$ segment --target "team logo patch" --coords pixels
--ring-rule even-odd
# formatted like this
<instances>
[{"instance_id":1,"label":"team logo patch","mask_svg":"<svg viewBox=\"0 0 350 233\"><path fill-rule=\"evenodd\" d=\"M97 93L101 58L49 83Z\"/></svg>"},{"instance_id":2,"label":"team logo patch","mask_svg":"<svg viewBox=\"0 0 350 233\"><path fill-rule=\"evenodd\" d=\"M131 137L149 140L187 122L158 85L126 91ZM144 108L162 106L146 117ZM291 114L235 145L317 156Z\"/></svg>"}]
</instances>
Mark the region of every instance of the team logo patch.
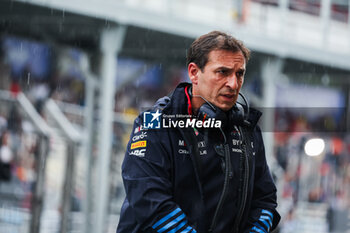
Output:
<instances>
[{"instance_id":1,"label":"team logo patch","mask_svg":"<svg viewBox=\"0 0 350 233\"><path fill-rule=\"evenodd\" d=\"M242 144L240 140L232 139L232 142L233 146L238 146Z\"/></svg>"},{"instance_id":2,"label":"team logo patch","mask_svg":"<svg viewBox=\"0 0 350 233\"><path fill-rule=\"evenodd\" d=\"M179 140L178 145L181 146L186 146L186 144L184 140Z\"/></svg>"},{"instance_id":3,"label":"team logo patch","mask_svg":"<svg viewBox=\"0 0 350 233\"><path fill-rule=\"evenodd\" d=\"M178 152L180 154L189 154L189 151L184 149L179 149Z\"/></svg>"},{"instance_id":4,"label":"team logo patch","mask_svg":"<svg viewBox=\"0 0 350 233\"><path fill-rule=\"evenodd\" d=\"M207 155L207 150L198 151L200 152L200 155Z\"/></svg>"},{"instance_id":5,"label":"team logo patch","mask_svg":"<svg viewBox=\"0 0 350 233\"><path fill-rule=\"evenodd\" d=\"M198 148L202 148L206 147L206 145L205 141L201 141L199 142L198 143Z\"/></svg>"},{"instance_id":6,"label":"team logo patch","mask_svg":"<svg viewBox=\"0 0 350 233\"><path fill-rule=\"evenodd\" d=\"M234 126L234 130L231 132L231 136L238 137L240 137L240 132L237 126Z\"/></svg>"},{"instance_id":7,"label":"team logo patch","mask_svg":"<svg viewBox=\"0 0 350 233\"><path fill-rule=\"evenodd\" d=\"M199 134L199 131L195 128L193 128L196 136L200 135Z\"/></svg>"},{"instance_id":8,"label":"team logo patch","mask_svg":"<svg viewBox=\"0 0 350 233\"><path fill-rule=\"evenodd\" d=\"M147 132L141 132L141 134L139 135L135 135L132 139L132 141L135 141L143 139L147 137Z\"/></svg>"},{"instance_id":9,"label":"team logo patch","mask_svg":"<svg viewBox=\"0 0 350 233\"><path fill-rule=\"evenodd\" d=\"M138 157L143 157L146 155L144 154L146 151L146 149L140 149L138 150L134 150L129 153L130 155L134 155Z\"/></svg>"},{"instance_id":10,"label":"team logo patch","mask_svg":"<svg viewBox=\"0 0 350 233\"><path fill-rule=\"evenodd\" d=\"M146 147L146 141L145 140L143 141L139 141L131 144L131 145L130 149L134 149L144 147Z\"/></svg>"},{"instance_id":11,"label":"team logo patch","mask_svg":"<svg viewBox=\"0 0 350 233\"><path fill-rule=\"evenodd\" d=\"M143 126L141 125L137 127L134 129L134 134L136 134L141 131L143 130Z\"/></svg>"},{"instance_id":12,"label":"team logo patch","mask_svg":"<svg viewBox=\"0 0 350 233\"><path fill-rule=\"evenodd\" d=\"M161 121L160 118L161 114L158 109L156 112L144 112L143 117L144 122L143 127L146 129L159 129L161 125Z\"/></svg>"},{"instance_id":13,"label":"team logo patch","mask_svg":"<svg viewBox=\"0 0 350 233\"><path fill-rule=\"evenodd\" d=\"M232 147L232 152L241 153L242 153L242 150L241 149L233 148Z\"/></svg>"}]
</instances>

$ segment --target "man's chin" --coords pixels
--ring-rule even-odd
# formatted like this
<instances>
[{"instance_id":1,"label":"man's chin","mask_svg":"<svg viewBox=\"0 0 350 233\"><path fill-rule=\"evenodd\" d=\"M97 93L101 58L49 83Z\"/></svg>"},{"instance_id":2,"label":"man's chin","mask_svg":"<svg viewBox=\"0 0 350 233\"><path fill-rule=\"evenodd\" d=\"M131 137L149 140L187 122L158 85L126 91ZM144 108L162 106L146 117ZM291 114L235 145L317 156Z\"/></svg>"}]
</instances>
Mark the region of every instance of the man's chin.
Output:
<instances>
[{"instance_id":1,"label":"man's chin","mask_svg":"<svg viewBox=\"0 0 350 233\"><path fill-rule=\"evenodd\" d=\"M234 105L220 105L218 106L222 111L226 111L225 112L230 110L233 106Z\"/></svg>"}]
</instances>

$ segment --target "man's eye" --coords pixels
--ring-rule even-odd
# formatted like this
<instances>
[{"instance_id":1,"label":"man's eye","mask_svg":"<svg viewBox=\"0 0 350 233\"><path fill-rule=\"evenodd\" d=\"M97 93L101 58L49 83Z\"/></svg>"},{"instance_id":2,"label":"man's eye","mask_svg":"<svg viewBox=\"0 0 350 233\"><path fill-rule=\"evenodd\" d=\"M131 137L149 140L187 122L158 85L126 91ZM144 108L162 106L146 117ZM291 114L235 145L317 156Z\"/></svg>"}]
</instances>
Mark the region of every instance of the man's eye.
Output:
<instances>
[{"instance_id":1,"label":"man's eye","mask_svg":"<svg viewBox=\"0 0 350 233\"><path fill-rule=\"evenodd\" d=\"M244 76L244 72L238 72L236 73L237 77L243 77Z\"/></svg>"},{"instance_id":2,"label":"man's eye","mask_svg":"<svg viewBox=\"0 0 350 233\"><path fill-rule=\"evenodd\" d=\"M229 72L226 70L218 70L218 73L221 74L227 74Z\"/></svg>"}]
</instances>

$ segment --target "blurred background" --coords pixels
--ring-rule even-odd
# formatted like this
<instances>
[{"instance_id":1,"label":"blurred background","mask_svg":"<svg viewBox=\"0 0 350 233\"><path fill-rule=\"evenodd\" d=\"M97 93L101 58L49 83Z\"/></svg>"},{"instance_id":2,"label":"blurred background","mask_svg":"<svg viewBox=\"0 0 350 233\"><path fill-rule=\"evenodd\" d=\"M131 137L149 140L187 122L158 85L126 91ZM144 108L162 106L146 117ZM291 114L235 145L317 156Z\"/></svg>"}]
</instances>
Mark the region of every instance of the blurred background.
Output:
<instances>
[{"instance_id":1,"label":"blurred background","mask_svg":"<svg viewBox=\"0 0 350 233\"><path fill-rule=\"evenodd\" d=\"M167 94L181 81L189 81L185 65L186 50L195 38L212 30L223 30L243 41L252 51L242 92L248 97L250 104L265 112L261 121L265 143L267 159L278 188L279 213L283 216L277 232L350 232L350 29L349 0L157 0L0 0L0 233L79 232L86 233L115 232L124 195L120 171L125 149L132 127L133 120L139 112L153 105L155 100Z\"/></svg>"}]
</instances>

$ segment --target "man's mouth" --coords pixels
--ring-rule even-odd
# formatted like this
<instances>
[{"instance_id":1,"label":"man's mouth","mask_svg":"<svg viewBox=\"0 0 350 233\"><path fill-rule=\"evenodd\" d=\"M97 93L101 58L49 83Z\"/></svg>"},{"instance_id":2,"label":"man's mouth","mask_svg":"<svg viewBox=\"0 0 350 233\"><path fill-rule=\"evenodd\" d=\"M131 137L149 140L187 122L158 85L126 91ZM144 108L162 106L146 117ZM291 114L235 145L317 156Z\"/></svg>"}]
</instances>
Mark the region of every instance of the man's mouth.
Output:
<instances>
[{"instance_id":1,"label":"man's mouth","mask_svg":"<svg viewBox=\"0 0 350 233\"><path fill-rule=\"evenodd\" d=\"M229 100L233 100L235 96L234 94L222 94L221 96L225 97L224 98L224 99Z\"/></svg>"}]
</instances>

